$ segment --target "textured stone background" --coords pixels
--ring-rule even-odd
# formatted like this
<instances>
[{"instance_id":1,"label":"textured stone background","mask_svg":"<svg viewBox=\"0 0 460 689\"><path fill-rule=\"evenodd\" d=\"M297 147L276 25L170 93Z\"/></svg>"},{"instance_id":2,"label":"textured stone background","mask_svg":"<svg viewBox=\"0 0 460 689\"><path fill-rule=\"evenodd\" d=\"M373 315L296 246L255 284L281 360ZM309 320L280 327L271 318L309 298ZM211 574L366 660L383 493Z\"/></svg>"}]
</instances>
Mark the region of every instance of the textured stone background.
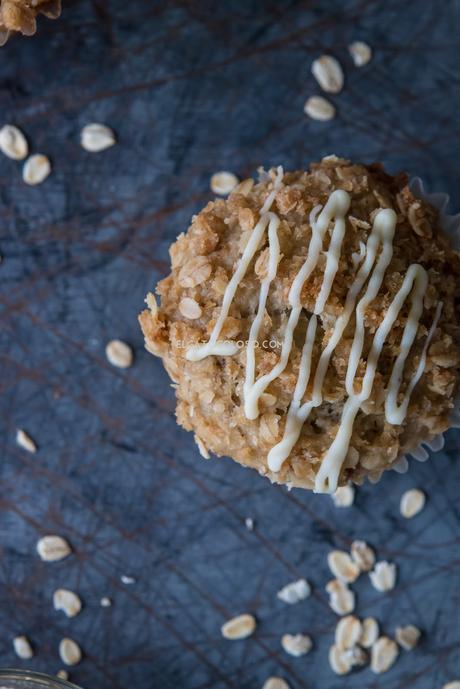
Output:
<instances>
[{"instance_id":1,"label":"textured stone background","mask_svg":"<svg viewBox=\"0 0 460 689\"><path fill-rule=\"evenodd\" d=\"M38 37L11 41L0 53L0 120L21 125L35 150L51 155L54 173L41 187L27 188L21 180L20 165L3 157L0 161L0 291L1 400L0 527L0 662L54 673L61 666L56 649L63 634L79 641L86 656L71 678L88 689L258 689L269 674L281 674L294 689L435 688L460 675L459 577L460 561L459 434L448 433L446 450L424 464L412 463L409 475L387 475L377 487L363 486L351 510L336 510L330 498L277 488L226 460L202 461L190 436L175 426L173 393L160 363L145 352L136 319L146 293L167 270L168 245L209 198L208 179L219 168L249 176L259 164L297 168L332 151L366 161L383 160L392 172L402 168L422 176L431 190L447 190L459 210L458 167L460 52L458 37L460 6L457 0L370 0L239 2L67 1L60 22L41 21ZM367 669L344 679L333 676L326 661L336 619L325 600L326 554L331 547L347 547L355 537L368 540L380 555L399 564L399 584L391 594L379 595L364 577L357 583L358 615L377 615L386 634L402 623L415 623L426 632L418 651L402 655L390 673L377 679ZM317 89L308 69L313 57L330 50L346 67L346 90L334 99L339 113L335 123L314 123L303 116L303 102ZM86 154L79 146L80 126L93 120L107 122L117 131L119 145L99 155ZM218 633L223 620L242 611L253 611L260 621L256 635L246 642L226 643ZM42 564L35 552L36 540L45 533L60 533L71 541L75 553L62 563ZM63 585L79 592L86 608L71 621L51 609L52 590ZM105 361L104 344L114 336L127 340L136 351L135 365L124 373ZM315 594L299 606L287 607L275 598L277 589L299 575L309 578ZM429 497L425 511L412 521L403 521L397 508L403 490L422 485ZM311 633L316 647L306 658L286 657L278 639L284 631ZM370 42L376 54L371 64L360 70L353 68L346 46L358 37ZM14 657L11 641L19 632L28 634L37 655L27 664ZM17 448L14 441L16 427L28 430L41 447L34 457ZM246 531L243 520L250 515L257 522L254 533ZM108 594L114 607L102 610L98 599ZM123 573L137 579L130 587L120 583Z\"/></svg>"}]
</instances>

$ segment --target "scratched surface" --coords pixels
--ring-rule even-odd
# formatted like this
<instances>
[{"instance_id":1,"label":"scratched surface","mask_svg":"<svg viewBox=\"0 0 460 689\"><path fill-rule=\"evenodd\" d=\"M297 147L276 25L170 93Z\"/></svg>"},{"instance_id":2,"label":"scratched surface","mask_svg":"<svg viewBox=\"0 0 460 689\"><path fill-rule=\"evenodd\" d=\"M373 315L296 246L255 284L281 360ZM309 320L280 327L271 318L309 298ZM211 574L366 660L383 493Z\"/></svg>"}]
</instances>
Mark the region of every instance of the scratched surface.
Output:
<instances>
[{"instance_id":1,"label":"scratched surface","mask_svg":"<svg viewBox=\"0 0 460 689\"><path fill-rule=\"evenodd\" d=\"M460 53L458 0L291 2L106 2L69 1L60 22L41 21L40 35L30 40L12 40L0 53L0 119L22 126L34 150L50 155L54 174L41 187L27 188L21 180L20 163L0 159L0 275L1 421L0 506L0 663L55 673L61 667L56 648L63 635L76 639L84 650L84 660L70 675L86 689L255 689L271 674L281 675L294 689L435 688L460 675L460 473L457 432L448 433L446 449L426 464L413 463L408 475L388 474L378 486L359 489L354 507L339 511L329 498L278 488L225 459L206 462L199 458L192 437L175 427L173 393L160 363L145 352L136 320L145 294L168 269L168 245L209 198L208 179L217 169L229 169L244 177L261 164L297 168L332 151L365 161L382 160L392 172L402 168L422 176L430 190L446 190L459 210L458 167ZM398 587L388 595L378 594L363 576L356 585L358 616L376 615L384 633L391 635L398 624L413 623L426 632L418 650L402 655L389 673L378 679L365 669L345 679L333 676L326 658L337 618L328 607L324 587L329 577L325 559L331 547L347 548L354 538L365 539L399 568ZM318 91L308 70L312 59L328 50L344 63L347 88L334 99L339 115L333 123L314 123L302 115L305 98ZM78 145L79 129L90 121L105 121L117 131L119 145L99 155L86 154ZM226 643L219 635L220 624L244 610L255 613L259 622L256 634L245 642ZM61 563L42 563L34 551L37 538L46 533L60 533L71 542L74 554ZM104 358L104 344L114 336L128 341L135 350L135 365L125 372L111 367ZM62 585L79 592L85 604L82 613L71 621L51 608L52 591ZM296 606L284 606L274 595L282 585L305 575L315 590L310 599ZM397 507L403 490L423 486L429 497L425 511L412 521L402 520ZM289 658L279 646L284 632L307 632L314 639L314 650L302 659ZM355 39L368 40L376 55L370 66L354 69L346 48ZM26 663L14 657L11 640L16 634L28 634L36 656ZM24 427L40 445L37 455L27 454L14 443L15 428ZM111 609L99 607L102 595L114 600ZM244 528L246 516L256 521L253 533ZM135 584L122 584L121 575L133 576Z\"/></svg>"}]
</instances>

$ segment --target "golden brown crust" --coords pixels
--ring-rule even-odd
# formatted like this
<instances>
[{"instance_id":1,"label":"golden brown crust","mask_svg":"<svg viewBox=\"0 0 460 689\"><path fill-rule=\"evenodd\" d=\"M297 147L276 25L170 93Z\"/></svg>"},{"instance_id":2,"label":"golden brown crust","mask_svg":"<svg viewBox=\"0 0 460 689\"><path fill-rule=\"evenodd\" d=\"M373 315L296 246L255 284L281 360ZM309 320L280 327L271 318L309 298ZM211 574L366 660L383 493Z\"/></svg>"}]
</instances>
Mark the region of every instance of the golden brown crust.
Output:
<instances>
[{"instance_id":1,"label":"golden brown crust","mask_svg":"<svg viewBox=\"0 0 460 689\"><path fill-rule=\"evenodd\" d=\"M322 317L322 328L314 349L314 362L327 341L357 270L352 258L367 239L374 216L380 208L393 208L398 216L394 242L394 253L378 296L365 312L366 349L400 285L410 263L420 263L429 273L429 286L425 299L423 315L405 372L407 384L416 367L439 300L444 306L427 358L426 369L413 394L405 422L399 427L386 422L383 405L385 391L410 306L405 304L382 351L371 397L357 416L349 451L340 478L341 485L348 480L360 483L366 475L375 480L403 454L446 429L458 387L460 367L459 333L460 307L454 296L460 280L460 254L451 250L439 227L437 210L412 195L405 175L390 177L379 164L367 167L329 156L306 171L286 173L272 209L280 216L279 237L282 256L270 293L256 357L256 373L258 377L276 365L289 310L288 293L295 275L305 259L311 233L308 217L314 207L325 202L334 189L344 189L352 196L338 272ZM161 357L176 386L178 423L195 434L205 448L219 455L227 455L276 481L311 488L322 457L335 436L346 395L344 383L347 363L355 325L351 322L332 357L323 387L324 403L310 414L298 441L279 474L270 475L266 461L268 450L282 438L286 415L294 390L307 319L321 287L323 265L321 261L301 292L305 313L298 325L288 366L262 397L259 419L251 421L245 417L242 404L246 354L243 346L234 357L210 356L196 363L185 360L187 345L207 340L218 315L226 285L258 219L260 209L273 184L273 170L258 183L244 182L225 200L213 200L193 219L190 228L171 247L172 273L156 286L162 303L158 309L152 298L140 318L148 349ZM266 270L268 242L264 241L237 292L220 339L246 340L257 306L260 281ZM357 373L357 385L363 376L364 361Z\"/></svg>"},{"instance_id":2,"label":"golden brown crust","mask_svg":"<svg viewBox=\"0 0 460 689\"><path fill-rule=\"evenodd\" d=\"M0 0L0 45L4 44L8 38L10 32L18 32L28 36L33 35L36 31L36 18L38 14L42 14L49 18L55 18L59 17L61 10L61 0Z\"/></svg>"}]
</instances>

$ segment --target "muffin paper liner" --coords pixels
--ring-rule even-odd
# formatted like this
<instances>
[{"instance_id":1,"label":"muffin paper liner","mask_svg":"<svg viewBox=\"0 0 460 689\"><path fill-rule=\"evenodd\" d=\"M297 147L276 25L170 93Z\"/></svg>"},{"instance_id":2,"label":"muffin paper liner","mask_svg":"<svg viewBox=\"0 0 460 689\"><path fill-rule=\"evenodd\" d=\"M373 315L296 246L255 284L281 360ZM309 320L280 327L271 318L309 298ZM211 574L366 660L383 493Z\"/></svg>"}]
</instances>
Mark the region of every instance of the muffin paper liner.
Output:
<instances>
[{"instance_id":1,"label":"muffin paper liner","mask_svg":"<svg viewBox=\"0 0 460 689\"><path fill-rule=\"evenodd\" d=\"M417 177L410 181L410 189L414 196L429 203L440 211L440 220L442 228L451 240L453 248L460 249L460 214L452 215L445 212L449 202L449 196L444 193L429 193L425 190L424 185L421 179ZM415 449L408 454L418 461L424 462L429 459L430 455L428 451L436 452L440 450L444 447L444 435L440 434L429 441L423 442ZM450 420L450 427L460 428L460 396L456 401ZM406 473L409 467L408 456L402 455L393 466L392 469L399 473Z\"/></svg>"}]
</instances>

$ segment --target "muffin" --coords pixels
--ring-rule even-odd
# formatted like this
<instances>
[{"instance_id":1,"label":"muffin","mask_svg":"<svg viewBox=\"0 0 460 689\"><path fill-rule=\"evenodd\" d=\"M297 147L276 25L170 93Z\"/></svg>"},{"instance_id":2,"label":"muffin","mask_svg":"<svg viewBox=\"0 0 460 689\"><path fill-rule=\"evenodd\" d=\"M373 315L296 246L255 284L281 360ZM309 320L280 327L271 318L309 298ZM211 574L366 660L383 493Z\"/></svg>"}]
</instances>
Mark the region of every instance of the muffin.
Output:
<instances>
[{"instance_id":1,"label":"muffin","mask_svg":"<svg viewBox=\"0 0 460 689\"><path fill-rule=\"evenodd\" d=\"M451 249L441 229L437 209L412 195L406 175L389 176L379 164L363 166L330 155L306 171L285 172L280 168L260 172L258 183L245 179L227 198L209 202L170 248L172 272L156 286L161 304L149 293L140 321L148 351L161 357L176 389L178 424L193 432L202 455L226 455L276 482L330 493L351 480L359 485L367 475L374 482L403 456L447 429L460 382L459 298L460 254Z\"/></svg>"},{"instance_id":2,"label":"muffin","mask_svg":"<svg viewBox=\"0 0 460 689\"><path fill-rule=\"evenodd\" d=\"M27 36L35 34L36 30L36 17L41 14L53 19L59 17L61 10L61 0L0 0L0 46L5 44L12 32L19 32Z\"/></svg>"}]
</instances>

